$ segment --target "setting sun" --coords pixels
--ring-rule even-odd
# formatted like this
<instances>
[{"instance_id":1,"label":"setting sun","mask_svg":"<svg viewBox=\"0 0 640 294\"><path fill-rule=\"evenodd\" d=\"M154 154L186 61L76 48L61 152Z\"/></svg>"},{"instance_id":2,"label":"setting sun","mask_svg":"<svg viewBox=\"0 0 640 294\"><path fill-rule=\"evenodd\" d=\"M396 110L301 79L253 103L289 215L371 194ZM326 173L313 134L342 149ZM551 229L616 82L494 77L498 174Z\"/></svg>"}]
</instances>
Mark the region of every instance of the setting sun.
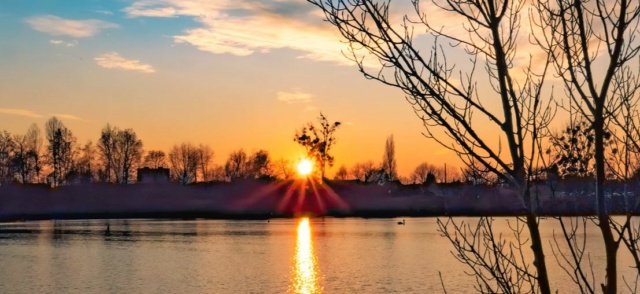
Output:
<instances>
[{"instance_id":1,"label":"setting sun","mask_svg":"<svg viewBox=\"0 0 640 294\"><path fill-rule=\"evenodd\" d=\"M305 176L309 175L312 171L313 170L313 166L312 162L308 159L304 159L300 161L297 166L297 170L300 175Z\"/></svg>"}]
</instances>

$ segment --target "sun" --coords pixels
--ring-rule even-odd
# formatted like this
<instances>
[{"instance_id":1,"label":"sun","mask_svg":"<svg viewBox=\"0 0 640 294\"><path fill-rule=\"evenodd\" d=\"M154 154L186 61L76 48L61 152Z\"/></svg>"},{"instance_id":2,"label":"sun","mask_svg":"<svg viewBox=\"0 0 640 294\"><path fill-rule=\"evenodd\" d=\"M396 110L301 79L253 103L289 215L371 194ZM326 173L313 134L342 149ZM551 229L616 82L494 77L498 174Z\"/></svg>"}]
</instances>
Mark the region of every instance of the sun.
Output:
<instances>
[{"instance_id":1,"label":"sun","mask_svg":"<svg viewBox=\"0 0 640 294\"><path fill-rule=\"evenodd\" d=\"M302 176L308 176L313 170L313 166L312 162L308 159L302 159L297 165L297 169L298 173Z\"/></svg>"}]
</instances>

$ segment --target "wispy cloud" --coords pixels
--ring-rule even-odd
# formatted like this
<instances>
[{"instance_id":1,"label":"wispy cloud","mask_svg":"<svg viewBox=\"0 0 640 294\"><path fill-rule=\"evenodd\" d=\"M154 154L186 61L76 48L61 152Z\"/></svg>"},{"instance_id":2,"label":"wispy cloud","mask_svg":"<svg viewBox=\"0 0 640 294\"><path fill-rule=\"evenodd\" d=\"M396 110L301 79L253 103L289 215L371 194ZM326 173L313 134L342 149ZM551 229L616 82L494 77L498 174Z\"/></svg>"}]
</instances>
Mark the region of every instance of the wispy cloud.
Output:
<instances>
[{"instance_id":1,"label":"wispy cloud","mask_svg":"<svg viewBox=\"0 0 640 294\"><path fill-rule=\"evenodd\" d=\"M279 91L277 94L277 100L291 104L294 103L303 103L310 102L312 99L312 95L308 93L302 92L302 91L298 89L294 89L293 91Z\"/></svg>"},{"instance_id":2,"label":"wispy cloud","mask_svg":"<svg viewBox=\"0 0 640 294\"><path fill-rule=\"evenodd\" d=\"M26 22L30 25L32 29L55 36L67 36L75 38L84 38L93 36L106 29L118 28L120 26L116 24L95 19L79 20L73 20L61 18L53 15L46 15L42 16L35 16L26 19Z\"/></svg>"},{"instance_id":3,"label":"wispy cloud","mask_svg":"<svg viewBox=\"0 0 640 294\"><path fill-rule=\"evenodd\" d=\"M62 46L69 47L74 47L78 45L78 41L74 40L67 42L62 40L56 39L51 39L49 42L50 44Z\"/></svg>"},{"instance_id":4,"label":"wispy cloud","mask_svg":"<svg viewBox=\"0 0 640 294\"><path fill-rule=\"evenodd\" d=\"M200 50L218 54L231 54L241 56L267 52L275 49L288 48L301 52L299 58L336 62L344 64L351 64L340 52L348 47L339 41L341 38L335 29L323 21L312 6L303 2L289 0L261 2L257 1L233 1L229 0L211 1L198 0L190 1L166 0L138 0L123 10L130 17L170 17L185 16L194 18L201 26L186 30L184 34L174 36L175 42L194 46Z\"/></svg>"},{"instance_id":5,"label":"wispy cloud","mask_svg":"<svg viewBox=\"0 0 640 294\"><path fill-rule=\"evenodd\" d=\"M106 10L95 10L94 12L105 15L113 15L114 13L110 11Z\"/></svg>"},{"instance_id":6,"label":"wispy cloud","mask_svg":"<svg viewBox=\"0 0 640 294\"><path fill-rule=\"evenodd\" d=\"M146 1L144 0L135 2L130 6L125 8L124 11L128 17L177 17L177 10L173 7L166 5L160 1Z\"/></svg>"},{"instance_id":7,"label":"wispy cloud","mask_svg":"<svg viewBox=\"0 0 640 294\"><path fill-rule=\"evenodd\" d=\"M155 71L151 65L140 62L142 61L131 59L127 59L121 56L116 52L111 52L109 53L103 54L94 58L96 64L104 68L113 69L117 69L129 71L136 71L146 73L154 73Z\"/></svg>"},{"instance_id":8,"label":"wispy cloud","mask_svg":"<svg viewBox=\"0 0 640 294\"><path fill-rule=\"evenodd\" d=\"M29 117L34 118L39 118L43 116L31 110L24 109L4 108L0 108L0 114L5 114L12 115Z\"/></svg>"},{"instance_id":9,"label":"wispy cloud","mask_svg":"<svg viewBox=\"0 0 640 294\"><path fill-rule=\"evenodd\" d=\"M74 115L68 114L64 114L54 113L56 114L52 114L52 116L55 116L61 119L73 120L82 121L83 119Z\"/></svg>"}]
</instances>

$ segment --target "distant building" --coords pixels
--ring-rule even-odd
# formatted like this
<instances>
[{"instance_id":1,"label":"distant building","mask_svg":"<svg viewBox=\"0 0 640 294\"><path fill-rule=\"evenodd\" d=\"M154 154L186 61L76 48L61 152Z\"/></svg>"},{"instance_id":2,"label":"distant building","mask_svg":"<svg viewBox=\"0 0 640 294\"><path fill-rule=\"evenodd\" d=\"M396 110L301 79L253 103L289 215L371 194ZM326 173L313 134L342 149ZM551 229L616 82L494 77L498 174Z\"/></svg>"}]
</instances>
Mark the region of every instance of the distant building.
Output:
<instances>
[{"instance_id":1,"label":"distant building","mask_svg":"<svg viewBox=\"0 0 640 294\"><path fill-rule=\"evenodd\" d=\"M170 169L161 167L155 169L146 167L145 168L141 168L137 170L137 183L168 183L170 178Z\"/></svg>"}]
</instances>

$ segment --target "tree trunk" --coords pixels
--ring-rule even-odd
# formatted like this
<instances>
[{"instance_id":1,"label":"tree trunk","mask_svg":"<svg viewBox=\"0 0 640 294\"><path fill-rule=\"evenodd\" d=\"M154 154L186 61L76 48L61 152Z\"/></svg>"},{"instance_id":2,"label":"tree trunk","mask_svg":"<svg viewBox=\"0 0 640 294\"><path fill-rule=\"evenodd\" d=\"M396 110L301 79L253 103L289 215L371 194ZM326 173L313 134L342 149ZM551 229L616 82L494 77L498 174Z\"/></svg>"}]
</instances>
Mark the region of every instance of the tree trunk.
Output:
<instances>
[{"instance_id":1,"label":"tree trunk","mask_svg":"<svg viewBox=\"0 0 640 294\"><path fill-rule=\"evenodd\" d=\"M531 197L529 188L527 187L523 193L524 201L528 207L526 207L527 211L526 216L526 221L531 237L531 248L534 254L534 261L533 263L536 268L538 281L541 294L549 294L551 293L548 276L542 241L536 215L531 202Z\"/></svg>"},{"instance_id":2,"label":"tree trunk","mask_svg":"<svg viewBox=\"0 0 640 294\"><path fill-rule=\"evenodd\" d=\"M593 122L595 137L595 153L596 175L596 189L597 213L600 229L602 234L605 247L606 257L606 277L605 284L601 284L603 293L617 293L617 245L613 237L610 226L610 222L605 200L606 200L604 187L605 179L605 173L604 166L605 162L604 147L604 125L602 115L596 115Z\"/></svg>"}]
</instances>

